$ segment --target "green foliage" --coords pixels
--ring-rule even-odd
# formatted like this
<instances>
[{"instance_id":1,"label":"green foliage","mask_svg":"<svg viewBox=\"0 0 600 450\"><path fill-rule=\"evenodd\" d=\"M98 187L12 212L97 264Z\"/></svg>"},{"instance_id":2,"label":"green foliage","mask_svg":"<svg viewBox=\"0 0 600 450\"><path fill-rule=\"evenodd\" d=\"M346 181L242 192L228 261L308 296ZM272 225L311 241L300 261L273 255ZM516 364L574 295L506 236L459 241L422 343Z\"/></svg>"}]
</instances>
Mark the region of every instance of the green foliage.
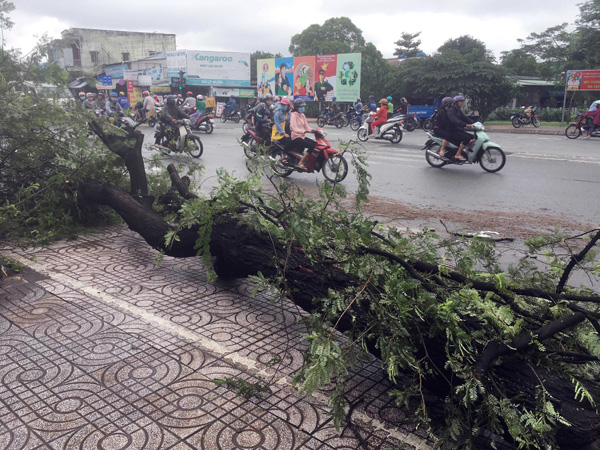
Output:
<instances>
[{"instance_id":1,"label":"green foliage","mask_svg":"<svg viewBox=\"0 0 600 450\"><path fill-rule=\"evenodd\" d=\"M501 63L508 75L523 76L538 76L540 72L539 64L534 56L522 49L512 49L514 50L502 52Z\"/></svg>"},{"instance_id":2,"label":"green foliage","mask_svg":"<svg viewBox=\"0 0 600 450\"><path fill-rule=\"evenodd\" d=\"M397 67L392 68L392 74L388 88L393 96L422 96L426 97L441 94L453 95L459 93L468 97L471 103L471 108L476 110L485 118L498 107L504 105L513 96L515 87L511 81L505 77L504 70L499 66L491 62L489 58L483 57L477 49L465 55L456 50L450 49L431 57L409 60Z\"/></svg>"},{"instance_id":3,"label":"green foliage","mask_svg":"<svg viewBox=\"0 0 600 450\"><path fill-rule=\"evenodd\" d=\"M438 53L457 52L464 56L471 56L472 58L494 60L493 54L487 48L483 42L468 35L464 35L454 39L448 39L443 45L438 48Z\"/></svg>"},{"instance_id":4,"label":"green foliage","mask_svg":"<svg viewBox=\"0 0 600 450\"><path fill-rule=\"evenodd\" d=\"M270 52L266 52L258 50L250 54L250 62L251 76L251 80L257 80L257 66L256 62L258 59L275 58L283 56L279 53L274 54Z\"/></svg>"},{"instance_id":5,"label":"green foliage","mask_svg":"<svg viewBox=\"0 0 600 450\"><path fill-rule=\"evenodd\" d=\"M393 54L396 56L400 56L405 55L408 57L415 57L418 53L422 51L419 47L421 43L421 40L416 39L420 36L421 32L413 33L402 32L399 40L395 42L396 47Z\"/></svg>"}]
</instances>

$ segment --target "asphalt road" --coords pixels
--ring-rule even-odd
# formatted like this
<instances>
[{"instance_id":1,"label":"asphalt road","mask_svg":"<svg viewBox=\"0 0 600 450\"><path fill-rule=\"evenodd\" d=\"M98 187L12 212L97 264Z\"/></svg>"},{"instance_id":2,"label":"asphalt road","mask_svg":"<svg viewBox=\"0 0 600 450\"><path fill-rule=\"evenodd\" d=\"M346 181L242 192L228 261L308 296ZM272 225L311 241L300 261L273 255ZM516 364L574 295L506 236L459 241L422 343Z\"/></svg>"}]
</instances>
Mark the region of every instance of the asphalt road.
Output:
<instances>
[{"instance_id":1,"label":"asphalt road","mask_svg":"<svg viewBox=\"0 0 600 450\"><path fill-rule=\"evenodd\" d=\"M446 209L465 211L487 211L533 213L554 216L568 217L575 222L597 224L600 216L600 141L592 139L569 140L563 136L531 135L500 133L489 133L490 139L499 145L507 154L506 166L496 174L487 173L478 165L448 166L438 170L429 166L421 149L427 138L422 129L406 134L400 144L391 144L386 141L369 141L363 144L368 154L369 171L372 175L371 195L390 199L421 208ZM213 186L216 170L222 166L242 177L248 173L242 149L238 142L242 135L241 124L223 123L217 120L214 132L210 135L198 133L204 145L204 154L198 161L205 165L206 171L203 189ZM341 129L326 127L329 141L334 148L340 140L356 140L356 133L348 127ZM323 179L322 173L304 174L295 173L290 176L300 187L314 185L316 179ZM343 183L351 193L357 188L356 179L352 171ZM152 144L153 130L144 125L142 130L147 135L145 146ZM174 159L167 155L164 160L167 165ZM146 147L144 157L153 153Z\"/></svg>"}]
</instances>

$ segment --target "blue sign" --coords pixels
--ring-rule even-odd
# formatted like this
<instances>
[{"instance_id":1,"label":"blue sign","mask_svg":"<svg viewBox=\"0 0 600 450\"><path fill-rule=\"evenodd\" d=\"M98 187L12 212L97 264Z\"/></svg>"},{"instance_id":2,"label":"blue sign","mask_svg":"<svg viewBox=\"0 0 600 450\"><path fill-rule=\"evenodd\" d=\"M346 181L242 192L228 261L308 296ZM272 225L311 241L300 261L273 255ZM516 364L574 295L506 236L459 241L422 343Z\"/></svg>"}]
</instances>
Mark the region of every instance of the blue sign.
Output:
<instances>
[{"instance_id":1,"label":"blue sign","mask_svg":"<svg viewBox=\"0 0 600 450\"><path fill-rule=\"evenodd\" d=\"M112 77L110 76L98 76L98 81L99 79L100 84L107 86L112 86Z\"/></svg>"}]
</instances>

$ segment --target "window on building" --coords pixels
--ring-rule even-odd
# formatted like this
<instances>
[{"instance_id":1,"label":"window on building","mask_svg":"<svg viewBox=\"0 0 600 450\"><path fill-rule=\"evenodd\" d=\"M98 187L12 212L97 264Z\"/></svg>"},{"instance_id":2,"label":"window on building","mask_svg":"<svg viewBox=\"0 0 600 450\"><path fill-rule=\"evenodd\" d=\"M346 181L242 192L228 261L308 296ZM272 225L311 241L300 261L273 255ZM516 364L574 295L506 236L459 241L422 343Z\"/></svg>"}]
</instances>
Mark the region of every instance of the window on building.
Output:
<instances>
[{"instance_id":1,"label":"window on building","mask_svg":"<svg viewBox=\"0 0 600 450\"><path fill-rule=\"evenodd\" d=\"M97 51L90 51L90 56L92 64L93 63L98 63L99 61L99 52Z\"/></svg>"},{"instance_id":2,"label":"window on building","mask_svg":"<svg viewBox=\"0 0 600 450\"><path fill-rule=\"evenodd\" d=\"M129 61L130 59L130 54L128 53L122 53L122 61Z\"/></svg>"},{"instance_id":3,"label":"window on building","mask_svg":"<svg viewBox=\"0 0 600 450\"><path fill-rule=\"evenodd\" d=\"M159 52L150 50L148 52L149 56L153 56L157 54Z\"/></svg>"}]
</instances>

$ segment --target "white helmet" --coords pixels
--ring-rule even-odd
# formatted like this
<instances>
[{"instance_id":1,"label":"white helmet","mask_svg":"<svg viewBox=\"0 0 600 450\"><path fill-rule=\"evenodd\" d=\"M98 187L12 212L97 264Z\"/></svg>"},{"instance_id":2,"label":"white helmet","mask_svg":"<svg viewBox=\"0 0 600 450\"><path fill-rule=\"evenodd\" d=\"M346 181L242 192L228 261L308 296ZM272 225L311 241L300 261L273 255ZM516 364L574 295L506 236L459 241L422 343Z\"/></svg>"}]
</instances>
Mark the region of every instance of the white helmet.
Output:
<instances>
[{"instance_id":1,"label":"white helmet","mask_svg":"<svg viewBox=\"0 0 600 450\"><path fill-rule=\"evenodd\" d=\"M202 95L198 95L197 98L197 100L203 100L204 97Z\"/></svg>"}]
</instances>

